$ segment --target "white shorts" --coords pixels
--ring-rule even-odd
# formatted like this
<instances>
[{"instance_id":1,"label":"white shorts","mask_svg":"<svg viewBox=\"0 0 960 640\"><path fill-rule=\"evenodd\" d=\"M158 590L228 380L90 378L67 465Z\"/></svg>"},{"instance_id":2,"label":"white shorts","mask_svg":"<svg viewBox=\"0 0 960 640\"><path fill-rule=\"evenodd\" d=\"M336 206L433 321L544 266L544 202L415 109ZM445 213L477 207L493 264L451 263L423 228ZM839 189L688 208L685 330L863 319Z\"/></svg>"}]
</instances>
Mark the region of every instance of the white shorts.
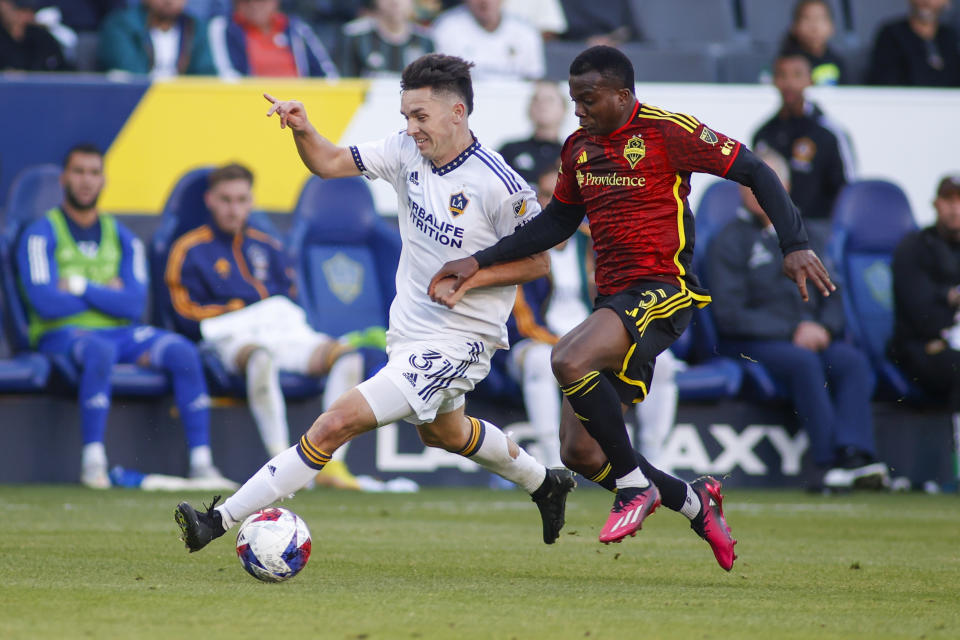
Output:
<instances>
[{"instance_id":1,"label":"white shorts","mask_svg":"<svg viewBox=\"0 0 960 640\"><path fill-rule=\"evenodd\" d=\"M250 345L257 345L265 349L271 354L278 369L303 374L307 373L311 356L318 347L332 340L328 335L313 330L308 323L303 309L284 296L273 296L238 310L203 320L200 324L201 334L206 342L212 346L219 357L230 372L236 372L236 358L241 349Z\"/></svg>"},{"instance_id":2,"label":"white shorts","mask_svg":"<svg viewBox=\"0 0 960 640\"><path fill-rule=\"evenodd\" d=\"M430 423L439 415L455 410L464 404L464 395L489 373L492 348L478 340L467 342L408 341L393 338L388 334L388 363L374 376L357 387L367 401L380 425L403 419L414 424ZM393 389L399 390L407 406L401 406Z\"/></svg>"}]
</instances>

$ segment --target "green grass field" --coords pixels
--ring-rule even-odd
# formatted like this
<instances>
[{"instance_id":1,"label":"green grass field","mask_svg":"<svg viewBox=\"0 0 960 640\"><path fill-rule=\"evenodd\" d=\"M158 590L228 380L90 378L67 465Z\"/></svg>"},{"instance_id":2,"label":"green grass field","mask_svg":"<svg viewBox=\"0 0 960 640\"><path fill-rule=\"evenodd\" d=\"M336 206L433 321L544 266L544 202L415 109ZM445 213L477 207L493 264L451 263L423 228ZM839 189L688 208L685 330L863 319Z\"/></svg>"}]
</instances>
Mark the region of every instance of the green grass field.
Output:
<instances>
[{"instance_id":1,"label":"green grass field","mask_svg":"<svg viewBox=\"0 0 960 640\"><path fill-rule=\"evenodd\" d=\"M739 560L729 575L717 567L707 545L691 532L684 518L662 507L635 538L606 548L595 540L610 503L609 493L581 488L570 497L565 530L556 546L542 545L536 508L522 492L467 489L429 489L409 495L374 495L315 490L284 503L307 520L313 535L313 556L302 574L287 583L265 585L248 576L238 564L230 534L196 555L185 552L171 516L178 499L205 500L210 496L147 493L124 490L92 492L74 486L0 487L0 639L145 638L213 640L221 638L333 638L337 639L452 638L554 639L577 638L765 638L960 638L960 507L957 496L855 494L830 499L796 492L732 490L727 493L727 517L739 541Z\"/></svg>"}]
</instances>

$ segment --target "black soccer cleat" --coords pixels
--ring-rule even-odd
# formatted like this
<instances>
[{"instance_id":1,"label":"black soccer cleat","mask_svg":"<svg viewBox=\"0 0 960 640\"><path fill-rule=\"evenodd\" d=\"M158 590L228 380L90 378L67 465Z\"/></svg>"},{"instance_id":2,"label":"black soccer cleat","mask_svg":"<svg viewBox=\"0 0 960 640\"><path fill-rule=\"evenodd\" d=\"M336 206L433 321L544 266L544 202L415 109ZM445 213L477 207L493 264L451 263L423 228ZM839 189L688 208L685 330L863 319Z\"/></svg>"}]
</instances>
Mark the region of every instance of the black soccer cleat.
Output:
<instances>
[{"instance_id":1,"label":"black soccer cleat","mask_svg":"<svg viewBox=\"0 0 960 640\"><path fill-rule=\"evenodd\" d=\"M212 503L208 506L204 505L206 512L197 512L188 502L180 502L175 509L175 520L181 530L180 538L191 553L198 551L215 539L223 535L227 530L223 527L221 514L214 509L221 496L213 497Z\"/></svg>"},{"instance_id":2,"label":"black soccer cleat","mask_svg":"<svg viewBox=\"0 0 960 640\"><path fill-rule=\"evenodd\" d=\"M572 472L562 468L547 468L544 482L531 496L541 514L543 529L543 541L547 544L552 544L556 541L565 522L565 506L567 494L577 486Z\"/></svg>"}]
</instances>

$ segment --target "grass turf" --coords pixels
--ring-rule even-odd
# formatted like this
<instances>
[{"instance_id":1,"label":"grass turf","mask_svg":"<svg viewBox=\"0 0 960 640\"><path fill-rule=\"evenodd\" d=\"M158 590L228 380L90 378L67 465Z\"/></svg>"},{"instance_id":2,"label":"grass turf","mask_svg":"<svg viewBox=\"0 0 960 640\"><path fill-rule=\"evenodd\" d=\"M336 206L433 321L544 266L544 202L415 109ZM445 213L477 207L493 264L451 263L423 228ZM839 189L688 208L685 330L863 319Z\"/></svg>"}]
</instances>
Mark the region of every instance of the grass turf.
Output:
<instances>
[{"instance_id":1,"label":"grass turf","mask_svg":"<svg viewBox=\"0 0 960 640\"><path fill-rule=\"evenodd\" d=\"M611 501L609 493L580 488L568 502L567 525L557 545L542 545L537 509L522 492L469 489L428 489L409 495L372 495L319 490L304 492L284 504L305 518L313 534L313 556L303 573L285 584L262 584L244 573L235 556L231 533L197 554L186 554L171 515L178 499L209 500L209 495L158 494L124 490L97 492L66 486L0 487L0 639L73 638L329 638L351 640L411 638L551 638L727 638L960 638L960 548L958 496L856 494L830 498L780 491L730 490L725 504L738 544L739 559L729 575L717 567L707 545L692 533L683 517L661 507L638 536L619 545L602 546L595 539Z\"/></svg>"}]
</instances>

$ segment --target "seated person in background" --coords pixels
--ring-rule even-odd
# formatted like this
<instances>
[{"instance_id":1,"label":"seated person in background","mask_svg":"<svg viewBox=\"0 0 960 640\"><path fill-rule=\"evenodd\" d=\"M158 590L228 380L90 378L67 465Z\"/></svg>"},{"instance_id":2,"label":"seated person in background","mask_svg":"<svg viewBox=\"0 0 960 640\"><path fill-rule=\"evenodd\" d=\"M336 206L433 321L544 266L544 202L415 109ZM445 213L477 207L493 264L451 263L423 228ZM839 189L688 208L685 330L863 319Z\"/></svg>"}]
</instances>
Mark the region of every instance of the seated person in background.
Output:
<instances>
[{"instance_id":1,"label":"seated person in background","mask_svg":"<svg viewBox=\"0 0 960 640\"><path fill-rule=\"evenodd\" d=\"M372 10L366 15L344 25L339 43L337 61L341 73L347 77L374 76L388 74L399 74L407 64L427 53L433 52L434 46L429 30L412 21L414 11L413 0L371 0Z\"/></svg>"},{"instance_id":2,"label":"seated person in background","mask_svg":"<svg viewBox=\"0 0 960 640\"><path fill-rule=\"evenodd\" d=\"M539 31L545 40L553 39L567 31L568 25L560 0L504 0L504 11L527 22Z\"/></svg>"},{"instance_id":3,"label":"seated person in background","mask_svg":"<svg viewBox=\"0 0 960 640\"><path fill-rule=\"evenodd\" d=\"M562 146L560 133L565 117L567 100L556 83L545 81L535 83L528 107L528 117L534 128L531 138L506 143L499 152L511 167L515 170L530 184L535 184L546 169L555 174Z\"/></svg>"},{"instance_id":4,"label":"seated person in background","mask_svg":"<svg viewBox=\"0 0 960 640\"><path fill-rule=\"evenodd\" d=\"M940 17L948 4L948 0L908 0L909 12L906 17L883 25L879 30L874 41L867 81L871 85L954 87L960 86L960 49L957 32L949 26L940 23Z\"/></svg>"},{"instance_id":5,"label":"seated person in background","mask_svg":"<svg viewBox=\"0 0 960 640\"><path fill-rule=\"evenodd\" d=\"M45 71L65 71L70 69L60 45L47 29L35 21L36 9L44 5L38 0L0 0L0 70Z\"/></svg>"},{"instance_id":6,"label":"seated person in background","mask_svg":"<svg viewBox=\"0 0 960 640\"><path fill-rule=\"evenodd\" d=\"M474 80L489 79L539 79L545 74L545 63L542 36L533 26L503 11L503 0L464 0L463 5L446 11L437 17L433 25L434 42L437 52L460 57L475 64L472 73Z\"/></svg>"},{"instance_id":7,"label":"seated person in background","mask_svg":"<svg viewBox=\"0 0 960 640\"><path fill-rule=\"evenodd\" d=\"M156 79L181 75L214 75L216 71L211 56L207 36L206 24L183 12L186 0L142 0L141 4L114 11L103 21L99 35L98 58L100 67L105 71L117 70L150 75Z\"/></svg>"},{"instance_id":8,"label":"seated person in background","mask_svg":"<svg viewBox=\"0 0 960 640\"><path fill-rule=\"evenodd\" d=\"M536 456L547 466L561 466L559 432L561 413L561 394L551 370L551 352L560 337L573 329L589 316L596 293L593 274L593 253L588 230L585 224L572 238L549 250L552 271L549 275L527 283L518 288L516 301L508 325L511 349L506 353L508 373L521 385L525 410L536 434L540 455ZM639 432L634 440L643 455L652 460L659 459L666 438L675 421L678 393L674 377L681 364L668 349L657 356L652 386L644 401L635 405ZM543 207L550 201L557 183L557 163L542 173L536 183L538 200Z\"/></svg>"},{"instance_id":9,"label":"seated person in background","mask_svg":"<svg viewBox=\"0 0 960 640\"><path fill-rule=\"evenodd\" d=\"M296 16L284 14L279 8L279 0L234 0L234 12L232 16L216 16L209 21L208 34L212 55L218 74L221 78L235 78L241 76L298 77L338 77L338 72L322 43L305 22Z\"/></svg>"},{"instance_id":10,"label":"seated person in background","mask_svg":"<svg viewBox=\"0 0 960 640\"><path fill-rule=\"evenodd\" d=\"M198 352L193 343L177 334L140 324L147 298L147 270L142 242L112 216L100 213L96 204L104 183L102 154L92 145L76 145L67 154L61 179L65 202L28 226L21 234L17 248L18 274L27 305L31 343L40 353L68 355L80 369L78 393L83 440L81 482L92 489L110 487L104 438L111 401L110 370L115 363L131 363L163 369L169 374L190 453L190 477L208 479L225 488L237 486L223 478L213 464L209 442L209 398Z\"/></svg>"},{"instance_id":11,"label":"seated person in background","mask_svg":"<svg viewBox=\"0 0 960 640\"><path fill-rule=\"evenodd\" d=\"M781 53L774 63L774 83L781 97L781 104L776 114L759 128L753 139L753 146L757 149L770 148L789 162L790 178L790 196L798 207L811 236L821 236L818 240L825 242L835 199L845 184L852 179L854 161L853 152L846 135L836 123L824 115L819 106L805 98L805 91L812 84L810 64L806 56L798 53Z\"/></svg>"},{"instance_id":12,"label":"seated person in background","mask_svg":"<svg viewBox=\"0 0 960 640\"><path fill-rule=\"evenodd\" d=\"M720 353L735 358L746 358L763 364L777 381L786 386L798 421L809 437L812 459L819 472L809 488L849 489L855 486L883 487L887 480L887 466L876 459L871 399L875 379L868 360L861 351L840 339L844 325L844 312L839 292L824 299L817 290L810 293L810 303L803 303L794 285L782 277L782 260L775 231L750 189L741 187L744 212L716 235L708 247L707 272L713 300L711 307L720 337ZM789 175L785 160L768 150L758 153L788 187ZM820 251L816 238L811 236L811 248Z\"/></svg>"},{"instance_id":13,"label":"seated person in background","mask_svg":"<svg viewBox=\"0 0 960 640\"><path fill-rule=\"evenodd\" d=\"M89 32L98 30L102 21L109 12L115 9L123 7L129 4L124 0L52 0L44 4L44 6L56 6L60 11L62 23L76 32Z\"/></svg>"},{"instance_id":14,"label":"seated person in background","mask_svg":"<svg viewBox=\"0 0 960 640\"><path fill-rule=\"evenodd\" d=\"M269 458L290 447L285 403L279 380L279 370L314 376L327 376L322 406L329 407L342 393L359 384L364 374L363 357L337 340L310 328L303 309L292 301L294 282L279 240L246 224L253 206L253 174L243 165L229 164L210 173L205 201L213 221L184 234L171 248L165 274L179 331L191 338L207 340L229 371L245 374L248 402ZM333 480L329 483L346 488L360 488L343 461L344 452L335 464L327 466L318 481Z\"/></svg>"},{"instance_id":15,"label":"seated person in background","mask_svg":"<svg viewBox=\"0 0 960 640\"><path fill-rule=\"evenodd\" d=\"M931 395L949 401L951 412L960 413L960 175L947 175L940 181L933 204L936 210L936 224L905 236L896 249L892 267L895 318L893 336L888 348L891 358L910 378Z\"/></svg>"},{"instance_id":16,"label":"seated person in background","mask_svg":"<svg viewBox=\"0 0 960 640\"><path fill-rule=\"evenodd\" d=\"M780 49L781 54L801 54L810 62L812 83L816 85L833 85L851 83L846 75L844 59L828 44L835 33L834 19L830 5L826 0L798 0L794 7L792 21Z\"/></svg>"}]
</instances>

